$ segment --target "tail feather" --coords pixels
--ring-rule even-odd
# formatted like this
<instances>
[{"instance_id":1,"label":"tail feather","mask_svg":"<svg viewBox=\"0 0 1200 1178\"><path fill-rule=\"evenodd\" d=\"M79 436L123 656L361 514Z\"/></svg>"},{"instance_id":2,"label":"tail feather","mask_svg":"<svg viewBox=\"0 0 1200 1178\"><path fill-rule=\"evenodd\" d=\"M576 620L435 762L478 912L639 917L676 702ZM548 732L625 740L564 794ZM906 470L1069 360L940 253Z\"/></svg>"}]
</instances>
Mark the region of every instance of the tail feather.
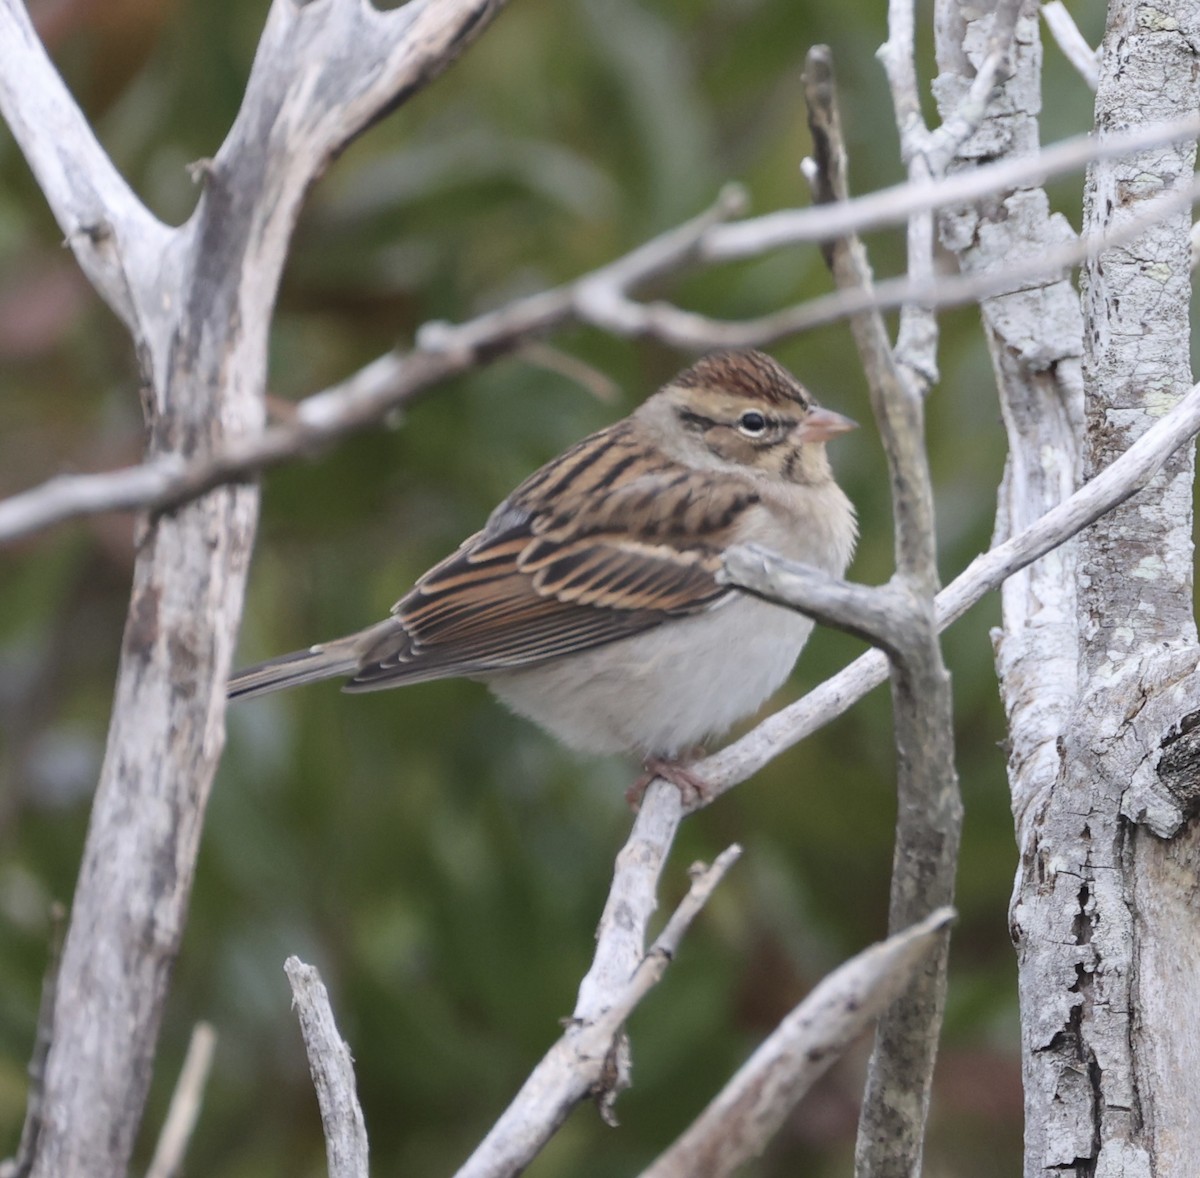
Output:
<instances>
[{"instance_id":1,"label":"tail feather","mask_svg":"<svg viewBox=\"0 0 1200 1178\"><path fill-rule=\"evenodd\" d=\"M359 669L359 655L350 646L340 643L331 643L284 655L241 670L230 679L227 690L229 699L249 698L300 685L332 678L351 676Z\"/></svg>"}]
</instances>

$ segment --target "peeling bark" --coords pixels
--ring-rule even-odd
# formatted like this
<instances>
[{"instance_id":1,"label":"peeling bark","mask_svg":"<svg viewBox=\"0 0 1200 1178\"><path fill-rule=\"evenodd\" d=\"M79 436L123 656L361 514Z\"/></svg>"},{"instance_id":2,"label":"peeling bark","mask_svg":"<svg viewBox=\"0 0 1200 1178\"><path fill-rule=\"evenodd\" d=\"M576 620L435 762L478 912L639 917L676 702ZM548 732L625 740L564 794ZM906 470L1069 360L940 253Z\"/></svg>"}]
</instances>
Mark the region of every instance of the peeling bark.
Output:
<instances>
[{"instance_id":1,"label":"peeling bark","mask_svg":"<svg viewBox=\"0 0 1200 1178\"><path fill-rule=\"evenodd\" d=\"M1200 912L1196 905L1200 836L1189 806L1158 777L1162 751L1200 704L1193 594L1192 503L1195 449L1180 450L1148 491L1099 522L1081 540L1080 627L1086 682L1080 721L1096 720L1083 758L1064 767L1066 788L1086 785L1102 805L1103 831L1113 842L1114 886L1099 891L1094 922L1107 930L1092 968L1093 1003L1083 1005L1082 1041L1107 1067L1091 1084L1100 1129L1096 1173L1122 1165L1131 1173L1191 1176L1200 1157L1200 1045L1195 1016L1200 1009ZM1128 248L1103 252L1085 272L1087 411L1084 473L1091 473L1143 432L1184 394L1190 384L1190 216L1165 221ZM1200 43L1200 4L1182 2L1153 7L1112 0L1101 59L1095 123L1101 132L1153 120L1163 112L1200 106L1196 51ZM1192 182L1196 144L1188 143L1094 166L1089 172L1084 229L1121 222L1160 191Z\"/></svg>"},{"instance_id":2,"label":"peeling bark","mask_svg":"<svg viewBox=\"0 0 1200 1178\"><path fill-rule=\"evenodd\" d=\"M1020 855L1010 926L1019 961L1026 1113L1026 1175L1194 1175L1200 1147L1195 1079L1200 1073L1200 1047L1192 1011L1200 1010L1200 945L1196 924L1195 765L1198 681L1192 603L1192 454L1187 447L1143 493L1007 584L995 657L1010 728L1009 774ZM1188 390L1189 217L1182 215L1095 259L1086 277L1082 319L1066 281L985 301L983 309L1011 450L998 504L997 538L1001 540L1049 508L1122 452ZM1182 3L1155 10L1113 0L1101 63L1096 127L1115 131L1197 107L1197 8ZM942 218L943 238L967 269L998 265L1015 250L1042 249L1070 232L1036 189ZM1193 148L1184 144L1092 166L1083 231L1102 232L1136 215L1147 199L1192 180ZM1026 4L1007 102L961 153L970 160L1034 151L1039 108L1036 9ZM987 42L991 18L948 0L939 7L939 99L945 103L967 84Z\"/></svg>"}]
</instances>

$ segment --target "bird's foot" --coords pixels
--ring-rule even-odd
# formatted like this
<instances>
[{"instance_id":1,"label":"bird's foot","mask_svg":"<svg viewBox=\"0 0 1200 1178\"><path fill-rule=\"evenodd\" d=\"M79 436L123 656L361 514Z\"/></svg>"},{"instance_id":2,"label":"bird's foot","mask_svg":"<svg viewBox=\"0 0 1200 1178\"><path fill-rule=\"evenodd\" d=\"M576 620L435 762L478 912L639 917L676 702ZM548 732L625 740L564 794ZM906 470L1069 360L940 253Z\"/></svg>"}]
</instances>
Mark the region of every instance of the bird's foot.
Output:
<instances>
[{"instance_id":1,"label":"bird's foot","mask_svg":"<svg viewBox=\"0 0 1200 1178\"><path fill-rule=\"evenodd\" d=\"M651 782L658 777L675 785L679 790L683 804L688 809L695 808L710 801L713 795L712 787L691 769L689 763L683 760L656 756L646 758L643 763L644 771L626 792L626 800L635 813L640 809L645 792Z\"/></svg>"}]
</instances>

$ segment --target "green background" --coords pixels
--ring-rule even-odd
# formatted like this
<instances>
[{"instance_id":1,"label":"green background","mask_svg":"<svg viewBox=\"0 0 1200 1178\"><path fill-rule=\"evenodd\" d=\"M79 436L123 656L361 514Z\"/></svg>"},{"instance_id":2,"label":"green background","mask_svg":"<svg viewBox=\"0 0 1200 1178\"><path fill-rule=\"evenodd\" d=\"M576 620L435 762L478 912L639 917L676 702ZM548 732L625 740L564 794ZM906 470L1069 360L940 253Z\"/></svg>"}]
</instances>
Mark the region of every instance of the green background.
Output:
<instances>
[{"instance_id":1,"label":"green background","mask_svg":"<svg viewBox=\"0 0 1200 1178\"><path fill-rule=\"evenodd\" d=\"M292 952L320 967L351 1046L378 1174L449 1175L488 1129L569 1014L629 815L622 797L635 769L624 761L577 758L502 710L479 685L451 682L352 698L325 684L233 708L228 751L215 786L187 931L165 1022L140 1157L147 1158L195 1020L212 1020L221 1039L187 1172L240 1178L324 1174L319 1121L281 963ZM284 281L271 350L271 394L293 400L339 380L435 318L456 321L585 272L705 208L727 178L747 184L755 213L805 203L801 62L815 41L833 46L858 193L902 179L887 91L873 52L886 36L882 4L856 0L798 8L794 0L516 1L446 77L352 146L311 193ZM747 853L695 925L666 981L632 1018L635 1087L620 1099L616 1131L583 1106L528 1172L536 1177L634 1175L674 1138L755 1045L828 969L885 932L894 804L890 709L883 689L686 824L661 891L665 909L685 890L687 865L739 840ZM691 357L576 328L549 342L608 375L621 391L608 402L528 357L513 357L434 390L397 420L267 476L239 660L244 663L350 631L379 618L418 575L475 527L518 480L573 440L625 413ZM132 562L132 521L106 516L28 539L0 555L0 1156L17 1143L52 901L70 899L105 732ZM927 1173L990 1177L1019 1172L1021 1108L1014 964L1005 929L1014 858L988 629L998 618L991 599L947 636L967 812L947 1023L934 1096ZM103 469L137 460L142 442L135 367L127 336L83 281L10 137L0 131L0 493L13 493L60 471ZM55 57L119 166L160 217L182 221L196 198L185 165L215 152L236 111L267 5L226 0L59 0L32 6ZM928 412L945 579L987 544L1005 446L988 362L973 311L943 315L942 376ZM867 1041L822 1079L751 1173L848 1175ZM829 289L817 251L799 248L681 278L657 292L715 316L748 317ZM881 582L892 569L887 479L871 427L835 442L832 459L863 523L855 578ZM846 328L836 326L772 348L830 406L869 422L865 390ZM1092 96L1049 46L1044 141L1088 129ZM792 698L861 652L849 637L818 632L777 703ZM870 239L879 274L903 267L901 233ZM1053 191L1078 228L1078 176ZM1095 3L1077 17L1096 41L1103 13ZM927 13L920 55L926 81L933 66Z\"/></svg>"}]
</instances>

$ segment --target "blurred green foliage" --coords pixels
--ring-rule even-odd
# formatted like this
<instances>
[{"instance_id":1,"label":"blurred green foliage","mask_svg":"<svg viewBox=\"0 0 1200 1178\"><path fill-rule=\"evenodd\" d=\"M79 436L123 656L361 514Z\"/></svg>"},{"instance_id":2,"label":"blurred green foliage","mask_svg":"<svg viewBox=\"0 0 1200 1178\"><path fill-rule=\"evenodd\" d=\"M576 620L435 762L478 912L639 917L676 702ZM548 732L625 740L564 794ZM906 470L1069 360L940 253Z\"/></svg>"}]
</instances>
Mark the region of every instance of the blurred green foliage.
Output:
<instances>
[{"instance_id":1,"label":"blurred green foliage","mask_svg":"<svg viewBox=\"0 0 1200 1178\"><path fill-rule=\"evenodd\" d=\"M281 963L291 952L320 965L353 1050L378 1173L449 1174L496 1117L570 1011L628 816L622 797L632 766L575 758L503 711L476 684L445 683L351 698L326 685L234 708L227 755L213 795L190 921L167 1016L142 1151L147 1156L194 1021L211 1019L221 1038L188 1172L251 1178L325 1173L318 1118ZM902 179L886 88L872 53L885 36L881 5L863 0L799 7L791 0L519 0L447 76L350 148L311 194L282 291L272 351L271 392L286 399L318 391L437 318L456 320L591 269L705 207L726 178L745 181L760 212L805 201L796 165L808 149L799 78L808 45L829 42L838 64L856 191ZM695 927L667 981L632 1019L636 1086L621 1099L619 1131L581 1108L530 1173L595 1178L634 1173L671 1140L767 1031L826 970L885 931L894 795L888 699L882 690L687 825L665 881L664 908L685 889L685 864L742 840L748 853ZM376 620L423 569L455 545L522 476L571 441L624 413L689 358L576 329L551 341L615 379L624 393L610 405L520 356L439 388L398 421L268 476L242 642L242 662L305 645ZM62 527L5 553L0 594L0 1154L17 1141L52 899L69 900L103 742L131 565L132 523L108 518ZM1014 861L988 631L997 614L990 601L949 634L967 815L947 1030L933 1112L927 1172L1001 1176L1018 1171L1021 1126L1013 964L1005 930ZM126 337L79 276L11 140L0 134L0 485L6 494L64 470L106 468L137 459L141 438L135 366ZM196 197L185 164L214 153L236 110L267 4L213 0L34 4L53 52L120 167L161 217L182 221ZM988 361L971 311L943 316L942 379L928 410L946 577L986 544L1004 447ZM865 1043L804 1102L754 1174L848 1174ZM669 289L683 304L729 318L760 313L829 287L813 249L685 276ZM833 459L863 521L854 576L874 583L891 572L886 472L871 429L838 441ZM832 328L773 348L830 406L870 419L846 329ZM1049 48L1045 140L1087 129L1091 96ZM850 638L818 633L787 692L795 696L860 652ZM879 273L901 267L900 235L880 234L870 243ZM1078 178L1054 190L1076 225ZM932 71L931 35L923 29L922 69ZM1096 3L1084 26L1098 36Z\"/></svg>"}]
</instances>

